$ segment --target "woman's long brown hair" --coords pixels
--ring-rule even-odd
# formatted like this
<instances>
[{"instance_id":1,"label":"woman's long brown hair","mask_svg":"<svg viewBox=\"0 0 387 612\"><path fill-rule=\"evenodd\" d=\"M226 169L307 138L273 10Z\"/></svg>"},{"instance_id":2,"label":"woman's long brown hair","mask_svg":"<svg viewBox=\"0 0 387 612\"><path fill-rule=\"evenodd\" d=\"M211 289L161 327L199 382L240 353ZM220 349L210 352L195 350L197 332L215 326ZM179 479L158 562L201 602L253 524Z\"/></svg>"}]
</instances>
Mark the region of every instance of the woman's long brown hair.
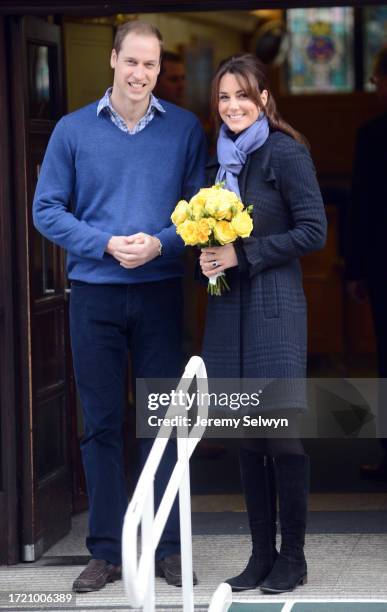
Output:
<instances>
[{"instance_id":1,"label":"woman's long brown hair","mask_svg":"<svg viewBox=\"0 0 387 612\"><path fill-rule=\"evenodd\" d=\"M218 110L220 81L225 74L232 74L236 77L248 98L254 101L267 117L269 125L271 129L280 131L288 135L309 147L309 144L304 136L285 121L283 119L277 110L276 103L268 85L265 67L253 54L239 54L223 60L220 64L215 74L212 82L211 97L211 105L216 123L219 127L220 120ZM259 93L266 89L268 93L268 99L266 105L263 104Z\"/></svg>"}]
</instances>

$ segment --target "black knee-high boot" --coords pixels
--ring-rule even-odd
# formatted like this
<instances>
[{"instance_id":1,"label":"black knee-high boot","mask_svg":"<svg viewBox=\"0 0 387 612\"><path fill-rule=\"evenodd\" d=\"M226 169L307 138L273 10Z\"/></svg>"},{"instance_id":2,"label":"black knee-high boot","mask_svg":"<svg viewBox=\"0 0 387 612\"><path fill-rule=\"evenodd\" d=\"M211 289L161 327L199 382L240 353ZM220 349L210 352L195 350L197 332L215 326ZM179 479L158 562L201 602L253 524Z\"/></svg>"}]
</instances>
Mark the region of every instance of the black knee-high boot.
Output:
<instances>
[{"instance_id":1,"label":"black knee-high boot","mask_svg":"<svg viewBox=\"0 0 387 612\"><path fill-rule=\"evenodd\" d=\"M240 449L240 465L242 482L246 501L247 511L252 540L252 553L245 569L241 574L225 581L231 586L233 591L239 591L253 589L260 585L273 566L277 553L275 546L276 530L276 500L275 477L272 459L260 453L253 452L245 449Z\"/></svg>"},{"instance_id":2,"label":"black knee-high boot","mask_svg":"<svg viewBox=\"0 0 387 612\"><path fill-rule=\"evenodd\" d=\"M308 455L280 455L276 457L275 462L279 502L281 532L281 545L280 552L271 571L267 576L261 586L262 591L268 593L279 593L293 590L297 586L304 584L307 580L307 566L304 554L304 547L307 516L307 504L309 488L310 469Z\"/></svg>"}]
</instances>

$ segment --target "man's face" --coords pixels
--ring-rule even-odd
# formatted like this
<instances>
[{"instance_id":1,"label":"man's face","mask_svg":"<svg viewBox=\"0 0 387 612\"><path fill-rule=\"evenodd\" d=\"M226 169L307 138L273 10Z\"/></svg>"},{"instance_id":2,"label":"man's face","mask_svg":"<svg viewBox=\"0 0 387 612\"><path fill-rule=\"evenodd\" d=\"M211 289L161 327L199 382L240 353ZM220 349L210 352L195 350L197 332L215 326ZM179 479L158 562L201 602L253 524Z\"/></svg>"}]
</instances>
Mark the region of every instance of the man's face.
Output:
<instances>
[{"instance_id":1,"label":"man's face","mask_svg":"<svg viewBox=\"0 0 387 612\"><path fill-rule=\"evenodd\" d=\"M161 98L178 105L184 105L185 101L185 69L183 63L165 60L163 62L163 71L159 78L157 85L157 95Z\"/></svg>"},{"instance_id":2,"label":"man's face","mask_svg":"<svg viewBox=\"0 0 387 612\"><path fill-rule=\"evenodd\" d=\"M144 102L149 96L155 86L160 69L160 45L158 39L151 35L143 35L134 33L130 33L125 37L118 55L113 48L111 56L111 66L114 70L114 75L113 90L122 100L137 104Z\"/></svg>"}]
</instances>

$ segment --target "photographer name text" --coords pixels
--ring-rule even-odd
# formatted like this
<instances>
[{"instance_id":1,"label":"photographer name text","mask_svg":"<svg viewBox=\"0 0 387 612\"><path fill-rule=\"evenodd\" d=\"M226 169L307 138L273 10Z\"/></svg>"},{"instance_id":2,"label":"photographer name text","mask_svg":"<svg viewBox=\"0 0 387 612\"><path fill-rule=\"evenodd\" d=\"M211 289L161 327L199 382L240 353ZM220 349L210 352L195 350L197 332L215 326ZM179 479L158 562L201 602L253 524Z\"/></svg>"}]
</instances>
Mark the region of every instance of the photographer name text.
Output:
<instances>
[{"instance_id":1,"label":"photographer name text","mask_svg":"<svg viewBox=\"0 0 387 612\"><path fill-rule=\"evenodd\" d=\"M172 417L160 417L153 415L148 417L148 425L151 427L214 427L224 427L236 429L240 427L258 427L274 429L289 427L289 421L285 418L264 417L260 415L256 417L252 417L247 415L240 417L225 418L217 417L202 417L198 415L195 419L187 415L176 415Z\"/></svg>"}]
</instances>

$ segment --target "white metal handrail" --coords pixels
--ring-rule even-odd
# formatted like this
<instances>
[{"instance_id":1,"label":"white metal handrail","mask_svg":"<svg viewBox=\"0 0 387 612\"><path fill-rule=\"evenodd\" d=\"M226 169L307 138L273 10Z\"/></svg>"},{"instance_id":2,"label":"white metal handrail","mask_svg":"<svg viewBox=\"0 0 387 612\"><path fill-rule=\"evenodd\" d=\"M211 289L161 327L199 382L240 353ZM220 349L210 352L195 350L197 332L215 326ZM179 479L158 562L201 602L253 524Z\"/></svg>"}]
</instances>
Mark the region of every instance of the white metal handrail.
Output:
<instances>
[{"instance_id":1,"label":"white metal handrail","mask_svg":"<svg viewBox=\"0 0 387 612\"><path fill-rule=\"evenodd\" d=\"M217 588L212 597L209 605L208 612L227 612L231 606L233 601L232 595L232 591L230 585L226 583L221 583Z\"/></svg>"},{"instance_id":2,"label":"white metal handrail","mask_svg":"<svg viewBox=\"0 0 387 612\"><path fill-rule=\"evenodd\" d=\"M177 494L179 493L180 527L182 570L183 612L193 612L192 541L189 460L205 429L205 425L194 425L189 433L186 425L177 426L177 461L155 516L153 491L155 475L170 437L173 431L173 426L162 425L152 447L125 515L122 536L123 579L130 605L134 607L142 607L145 612L155 612L155 551ZM185 397L193 379L197 377L197 388L204 401L199 403L197 415L206 419L208 415L208 383L204 361L196 355L189 360L176 392ZM186 405L177 407L170 404L165 419L178 415L186 414ZM141 553L138 559L137 541L138 530L141 522Z\"/></svg>"}]
</instances>

